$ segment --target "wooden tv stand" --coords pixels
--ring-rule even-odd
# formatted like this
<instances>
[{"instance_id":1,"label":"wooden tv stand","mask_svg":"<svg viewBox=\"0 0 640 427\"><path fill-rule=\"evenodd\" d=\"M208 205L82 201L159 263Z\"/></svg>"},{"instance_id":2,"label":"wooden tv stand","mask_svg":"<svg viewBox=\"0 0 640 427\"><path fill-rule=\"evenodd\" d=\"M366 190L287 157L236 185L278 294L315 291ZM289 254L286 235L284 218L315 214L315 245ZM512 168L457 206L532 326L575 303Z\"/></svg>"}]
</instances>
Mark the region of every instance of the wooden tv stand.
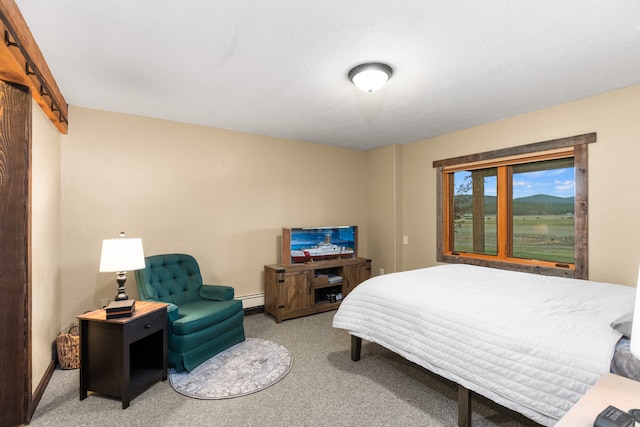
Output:
<instances>
[{"instance_id":1,"label":"wooden tv stand","mask_svg":"<svg viewBox=\"0 0 640 427\"><path fill-rule=\"evenodd\" d=\"M279 264L273 265L266 265L264 269L265 291L265 312L275 317L277 324L287 319L333 310L338 308L342 299L360 283L371 277L371 260L363 258L350 258L310 262L287 266Z\"/></svg>"}]
</instances>

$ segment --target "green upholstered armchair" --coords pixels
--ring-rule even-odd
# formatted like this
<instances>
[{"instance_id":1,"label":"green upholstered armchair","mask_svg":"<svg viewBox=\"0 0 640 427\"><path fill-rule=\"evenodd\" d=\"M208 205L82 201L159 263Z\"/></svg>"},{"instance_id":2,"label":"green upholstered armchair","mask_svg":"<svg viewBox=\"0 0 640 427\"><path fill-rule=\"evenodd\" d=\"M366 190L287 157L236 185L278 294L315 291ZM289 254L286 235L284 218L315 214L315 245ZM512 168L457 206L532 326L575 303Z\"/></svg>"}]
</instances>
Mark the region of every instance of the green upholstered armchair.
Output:
<instances>
[{"instance_id":1,"label":"green upholstered armchair","mask_svg":"<svg viewBox=\"0 0 640 427\"><path fill-rule=\"evenodd\" d=\"M204 285L198 264L194 257L184 254L167 254L145 257L145 269L134 271L141 300L165 302L170 304L168 308L169 327L168 348L169 367L173 367L179 372L190 371L214 355L236 344L245 340L243 321L244 315L241 301L234 299L234 289L228 286L214 285Z\"/></svg>"}]
</instances>

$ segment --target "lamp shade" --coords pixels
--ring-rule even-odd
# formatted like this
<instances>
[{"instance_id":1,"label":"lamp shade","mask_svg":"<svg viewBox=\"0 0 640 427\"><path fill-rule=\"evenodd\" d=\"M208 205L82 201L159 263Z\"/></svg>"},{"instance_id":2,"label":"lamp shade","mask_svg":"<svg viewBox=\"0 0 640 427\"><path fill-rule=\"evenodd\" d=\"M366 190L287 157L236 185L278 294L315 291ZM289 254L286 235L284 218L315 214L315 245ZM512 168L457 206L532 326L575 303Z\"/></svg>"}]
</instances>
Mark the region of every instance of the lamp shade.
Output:
<instances>
[{"instance_id":1,"label":"lamp shade","mask_svg":"<svg viewBox=\"0 0 640 427\"><path fill-rule=\"evenodd\" d=\"M630 352L635 358L640 359L640 269L639 267L638 280L636 288L635 304L632 327L630 345Z\"/></svg>"},{"instance_id":2,"label":"lamp shade","mask_svg":"<svg viewBox=\"0 0 640 427\"><path fill-rule=\"evenodd\" d=\"M119 238L115 239L107 239L103 240L102 250L99 271L102 272L123 272L141 269L145 267L145 263L142 242L141 238Z\"/></svg>"},{"instance_id":3,"label":"lamp shade","mask_svg":"<svg viewBox=\"0 0 640 427\"><path fill-rule=\"evenodd\" d=\"M348 74L348 78L352 81L355 86L361 90L367 92L374 92L382 88L389 79L393 73L392 69L389 65L380 63L365 63L357 66L351 69Z\"/></svg>"}]
</instances>

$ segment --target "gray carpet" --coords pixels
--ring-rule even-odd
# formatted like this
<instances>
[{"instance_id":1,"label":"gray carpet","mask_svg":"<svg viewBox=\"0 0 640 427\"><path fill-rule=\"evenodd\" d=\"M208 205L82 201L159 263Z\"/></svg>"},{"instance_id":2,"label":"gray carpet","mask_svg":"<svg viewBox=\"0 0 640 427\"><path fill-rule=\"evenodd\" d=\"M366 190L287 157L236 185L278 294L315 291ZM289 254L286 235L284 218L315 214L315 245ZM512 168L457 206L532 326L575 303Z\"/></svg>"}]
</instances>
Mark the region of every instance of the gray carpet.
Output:
<instances>
[{"instance_id":1,"label":"gray carpet","mask_svg":"<svg viewBox=\"0 0 640 427\"><path fill-rule=\"evenodd\" d=\"M92 394L82 402L78 397L78 370L66 371L57 369L32 419L31 426L82 426L91 425L114 426L250 426L259 424L269 426L457 426L456 386L372 343L363 343L361 361L350 361L350 339L347 332L330 327L335 311L277 323L272 318L262 314L247 316L245 322L246 336L270 340L281 344L291 352L295 362L287 377L265 390L235 399L211 400L193 399L175 392L168 381L157 384L131 401L129 408L122 410L119 401ZM499 407L473 395L473 425L480 427L506 426L513 427L538 425L517 414Z\"/></svg>"},{"instance_id":2,"label":"gray carpet","mask_svg":"<svg viewBox=\"0 0 640 427\"><path fill-rule=\"evenodd\" d=\"M284 347L271 341L257 338L247 338L246 340L216 355L195 368L190 372L178 372L170 368L169 377L170 384L177 392L193 398L204 399L223 399L240 397L263 390L284 378L291 369L293 360L289 351Z\"/></svg>"}]
</instances>

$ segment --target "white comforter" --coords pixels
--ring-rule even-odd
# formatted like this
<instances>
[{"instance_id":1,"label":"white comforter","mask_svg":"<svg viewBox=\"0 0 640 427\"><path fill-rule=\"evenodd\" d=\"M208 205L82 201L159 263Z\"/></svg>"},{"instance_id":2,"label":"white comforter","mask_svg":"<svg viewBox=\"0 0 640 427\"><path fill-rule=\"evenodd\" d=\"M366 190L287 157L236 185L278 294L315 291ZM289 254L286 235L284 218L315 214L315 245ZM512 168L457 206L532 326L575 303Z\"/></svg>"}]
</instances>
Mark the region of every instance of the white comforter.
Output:
<instances>
[{"instance_id":1,"label":"white comforter","mask_svg":"<svg viewBox=\"0 0 640 427\"><path fill-rule=\"evenodd\" d=\"M611 359L620 334L608 325L624 312L632 310L635 288L589 281L543 276L467 265L453 264L374 277L361 284L345 298L333 320L333 327L347 329L352 334L384 346L403 357L542 424L552 425L567 412L602 374L609 372Z\"/></svg>"}]
</instances>

